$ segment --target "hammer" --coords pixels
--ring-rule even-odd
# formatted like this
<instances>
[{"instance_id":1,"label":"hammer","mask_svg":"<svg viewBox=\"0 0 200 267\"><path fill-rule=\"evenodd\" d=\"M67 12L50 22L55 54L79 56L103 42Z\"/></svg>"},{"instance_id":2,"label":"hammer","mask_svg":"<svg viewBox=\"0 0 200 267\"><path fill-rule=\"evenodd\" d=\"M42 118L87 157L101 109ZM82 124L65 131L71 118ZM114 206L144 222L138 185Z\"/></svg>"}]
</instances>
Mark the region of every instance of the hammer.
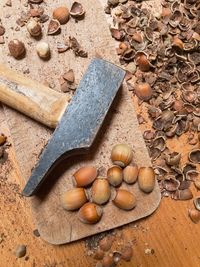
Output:
<instances>
[{"instance_id":1,"label":"hammer","mask_svg":"<svg viewBox=\"0 0 200 267\"><path fill-rule=\"evenodd\" d=\"M15 109L40 122L51 128L55 128L53 135L44 149L22 193L25 196L31 196L35 194L49 173L62 158L84 153L87 153L92 145L108 111L125 76L125 71L119 67L102 59L93 59L89 65L69 105L68 104L69 100L67 96L42 85L6 68L5 66L0 65L0 101Z\"/></svg>"}]
</instances>

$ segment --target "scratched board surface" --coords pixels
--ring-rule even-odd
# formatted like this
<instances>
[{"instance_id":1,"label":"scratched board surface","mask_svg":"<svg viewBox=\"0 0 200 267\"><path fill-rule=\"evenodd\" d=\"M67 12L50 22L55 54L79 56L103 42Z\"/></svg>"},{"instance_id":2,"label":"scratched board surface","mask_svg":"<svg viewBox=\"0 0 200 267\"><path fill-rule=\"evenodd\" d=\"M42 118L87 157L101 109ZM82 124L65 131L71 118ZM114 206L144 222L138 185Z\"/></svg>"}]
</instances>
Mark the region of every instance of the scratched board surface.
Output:
<instances>
[{"instance_id":1,"label":"scratched board surface","mask_svg":"<svg viewBox=\"0 0 200 267\"><path fill-rule=\"evenodd\" d=\"M80 167L88 164L97 166L100 170L100 175L105 177L107 168L112 164L110 160L110 152L113 146L118 143L128 143L134 149L134 161L140 166L149 166L151 162L140 131L130 95L124 85L117 97L93 146L89 154L85 156L74 157L62 162L51 174L48 181L44 185L38 196L26 200L31 202L34 220L42 238L47 241L54 244L61 244L70 242L91 235L126 224L151 214L158 206L160 199L159 189L157 183L153 192L147 195L139 191L137 184L133 186L122 185L122 187L126 187L136 195L137 199L137 205L134 210L127 212L114 207L111 201L103 207L104 213L100 222L92 226L83 224L77 219L77 213L64 211L60 205L60 196L62 192L73 187L72 174ZM25 58L19 62L7 56L1 58L1 62L21 72L27 73L26 69L29 69L28 76L43 83L48 82L55 90L59 90L58 80L60 76L65 70L70 68L74 70L76 78L76 82L78 83L86 70L91 59L96 56L101 57L114 63L118 63L115 51L115 44L110 35L109 28L104 14L102 4L98 1L92 1L82 0L81 2L85 8L86 12L84 20L76 22L72 19L65 25L62 26L61 34L56 36L46 36L47 22L44 26L43 40L49 41L52 53L50 61L43 61L39 59L35 51L37 40L31 39L27 34L25 27L15 32L13 38L23 38L27 48L27 54ZM51 136L52 132L43 126L24 116L4 106L4 110L7 118L14 143L17 158L20 166L22 180L21 182L22 188L30 175L32 170L39 158L41 151ZM75 36L88 53L88 58L83 58L75 57L71 50L63 54L57 54L56 47L56 42L64 40L68 36ZM43 4L47 14L51 14L54 7L64 4L70 7L73 1L57 1L57 0L47 5ZM19 13L19 9L24 10L23 3L18 0L13 2L13 11L16 7L16 12L11 15L16 17L16 21ZM7 55L7 46L3 46L0 52ZM6 17L3 21L6 25Z\"/></svg>"}]
</instances>

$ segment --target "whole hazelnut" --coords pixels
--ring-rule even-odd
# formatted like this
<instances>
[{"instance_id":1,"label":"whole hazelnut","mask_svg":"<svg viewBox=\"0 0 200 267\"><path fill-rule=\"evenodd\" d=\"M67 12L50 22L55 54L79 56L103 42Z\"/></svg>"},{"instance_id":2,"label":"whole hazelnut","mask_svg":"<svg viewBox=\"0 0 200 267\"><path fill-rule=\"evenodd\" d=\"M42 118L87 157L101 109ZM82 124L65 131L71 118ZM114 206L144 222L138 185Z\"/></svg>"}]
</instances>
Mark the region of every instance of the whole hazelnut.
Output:
<instances>
[{"instance_id":1,"label":"whole hazelnut","mask_svg":"<svg viewBox=\"0 0 200 267\"><path fill-rule=\"evenodd\" d=\"M40 58L46 59L50 57L50 48L48 43L44 42L41 42L37 44L36 49L37 53Z\"/></svg>"},{"instance_id":2,"label":"whole hazelnut","mask_svg":"<svg viewBox=\"0 0 200 267\"><path fill-rule=\"evenodd\" d=\"M67 7L62 7L64 6L56 8L53 12L53 18L58 20L60 23L61 24L65 24L69 19L69 11Z\"/></svg>"},{"instance_id":3,"label":"whole hazelnut","mask_svg":"<svg viewBox=\"0 0 200 267\"><path fill-rule=\"evenodd\" d=\"M18 40L19 39L13 39L15 40L11 40L8 45L9 50L11 55L12 56L17 59L23 57L23 56L25 53L25 47L24 43Z\"/></svg>"},{"instance_id":4,"label":"whole hazelnut","mask_svg":"<svg viewBox=\"0 0 200 267\"><path fill-rule=\"evenodd\" d=\"M27 23L26 28L27 26L27 29L31 36L36 37L41 35L42 31L42 29L40 23L35 20L36 19L31 18Z\"/></svg>"}]
</instances>

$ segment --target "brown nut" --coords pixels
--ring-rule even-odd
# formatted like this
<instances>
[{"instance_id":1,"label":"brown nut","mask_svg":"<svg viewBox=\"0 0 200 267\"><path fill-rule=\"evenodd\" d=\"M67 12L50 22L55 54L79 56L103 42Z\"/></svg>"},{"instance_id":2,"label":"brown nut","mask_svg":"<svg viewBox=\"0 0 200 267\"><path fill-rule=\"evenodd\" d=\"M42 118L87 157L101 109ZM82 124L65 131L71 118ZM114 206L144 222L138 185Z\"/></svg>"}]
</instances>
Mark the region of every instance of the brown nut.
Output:
<instances>
[{"instance_id":1,"label":"brown nut","mask_svg":"<svg viewBox=\"0 0 200 267\"><path fill-rule=\"evenodd\" d=\"M0 134L0 146L4 144L6 142L7 138L4 134Z\"/></svg>"},{"instance_id":2,"label":"brown nut","mask_svg":"<svg viewBox=\"0 0 200 267\"><path fill-rule=\"evenodd\" d=\"M120 189L116 191L116 195L113 201L113 202L117 207L122 209L125 210L129 210L133 209L136 205L136 197L130 192L124 189Z\"/></svg>"},{"instance_id":3,"label":"brown nut","mask_svg":"<svg viewBox=\"0 0 200 267\"><path fill-rule=\"evenodd\" d=\"M102 267L112 267L114 263L114 260L112 256L108 255L104 256L104 257L102 261Z\"/></svg>"},{"instance_id":4,"label":"brown nut","mask_svg":"<svg viewBox=\"0 0 200 267\"><path fill-rule=\"evenodd\" d=\"M8 45L9 50L11 55L12 56L17 59L18 59L24 56L25 54L25 48L24 43L18 40L19 39L15 39L11 41L10 41Z\"/></svg>"},{"instance_id":5,"label":"brown nut","mask_svg":"<svg viewBox=\"0 0 200 267\"><path fill-rule=\"evenodd\" d=\"M121 167L116 165L117 166L114 166L108 169L107 173L107 177L110 184L114 186L119 186L122 182L123 177L123 173Z\"/></svg>"},{"instance_id":6,"label":"brown nut","mask_svg":"<svg viewBox=\"0 0 200 267\"><path fill-rule=\"evenodd\" d=\"M94 182L91 189L92 193L92 201L100 205L105 203L109 200L111 193L110 187L107 179L103 178L99 178L94 181Z\"/></svg>"},{"instance_id":7,"label":"brown nut","mask_svg":"<svg viewBox=\"0 0 200 267\"><path fill-rule=\"evenodd\" d=\"M94 255L94 259L99 260L103 259L104 255L104 251L100 250L102 249L97 249L97 250Z\"/></svg>"},{"instance_id":8,"label":"brown nut","mask_svg":"<svg viewBox=\"0 0 200 267\"><path fill-rule=\"evenodd\" d=\"M133 251L132 247L128 246L126 246L123 250L121 256L122 259L126 261L130 261L133 255Z\"/></svg>"},{"instance_id":9,"label":"brown nut","mask_svg":"<svg viewBox=\"0 0 200 267\"><path fill-rule=\"evenodd\" d=\"M138 83L137 85L136 83L135 89L135 93L141 100L146 101L150 100L152 96L152 92L153 94L151 87L148 83Z\"/></svg>"},{"instance_id":10,"label":"brown nut","mask_svg":"<svg viewBox=\"0 0 200 267\"><path fill-rule=\"evenodd\" d=\"M124 167L128 165L132 160L133 156L133 154L132 150L130 146L126 144L118 144L114 146L111 153L111 160L112 160L114 164L121 166L119 167Z\"/></svg>"},{"instance_id":11,"label":"brown nut","mask_svg":"<svg viewBox=\"0 0 200 267\"><path fill-rule=\"evenodd\" d=\"M76 185L78 187L83 187L87 186L93 182L96 178L98 173L96 168L91 166L85 166L83 167L82 167L73 174L75 175L73 175L75 179Z\"/></svg>"},{"instance_id":12,"label":"brown nut","mask_svg":"<svg viewBox=\"0 0 200 267\"><path fill-rule=\"evenodd\" d=\"M128 184L132 184L136 182L138 175L139 170L137 165L132 165L134 166L128 166L124 168L123 173L123 180Z\"/></svg>"},{"instance_id":13,"label":"brown nut","mask_svg":"<svg viewBox=\"0 0 200 267\"><path fill-rule=\"evenodd\" d=\"M61 204L64 209L69 210L76 210L80 208L84 204L88 201L85 191L83 188L74 188L72 189L67 191L61 195Z\"/></svg>"},{"instance_id":14,"label":"brown nut","mask_svg":"<svg viewBox=\"0 0 200 267\"><path fill-rule=\"evenodd\" d=\"M67 7L62 7L64 6L56 8L53 12L53 18L59 21L61 23L59 24L63 24L67 23L68 19L69 21L69 11Z\"/></svg>"},{"instance_id":15,"label":"brown nut","mask_svg":"<svg viewBox=\"0 0 200 267\"><path fill-rule=\"evenodd\" d=\"M184 46L183 41L182 43L182 39L181 41L178 37L174 37L172 46L173 46L181 50L183 50Z\"/></svg>"},{"instance_id":16,"label":"brown nut","mask_svg":"<svg viewBox=\"0 0 200 267\"><path fill-rule=\"evenodd\" d=\"M88 224L92 224L96 223L101 219L103 212L102 208L93 203L89 202L89 203L84 204L80 209L78 213L78 217L81 222Z\"/></svg>"},{"instance_id":17,"label":"brown nut","mask_svg":"<svg viewBox=\"0 0 200 267\"><path fill-rule=\"evenodd\" d=\"M113 238L110 236L111 237L107 237L109 236L105 237L99 241L99 246L101 250L105 251L109 251L112 246L113 242Z\"/></svg>"},{"instance_id":18,"label":"brown nut","mask_svg":"<svg viewBox=\"0 0 200 267\"><path fill-rule=\"evenodd\" d=\"M198 223L200 220L200 211L195 209L189 209L188 211L188 215L190 218L194 223Z\"/></svg>"},{"instance_id":19,"label":"brown nut","mask_svg":"<svg viewBox=\"0 0 200 267\"><path fill-rule=\"evenodd\" d=\"M149 192L153 191L155 184L155 175L154 171L152 167L142 167L139 169L138 180L139 187L143 192L147 193L151 193Z\"/></svg>"},{"instance_id":20,"label":"brown nut","mask_svg":"<svg viewBox=\"0 0 200 267\"><path fill-rule=\"evenodd\" d=\"M35 20L36 19L31 18L27 23L26 25L27 29L31 36L36 37L40 36L42 32L42 29L40 23Z\"/></svg>"}]
</instances>

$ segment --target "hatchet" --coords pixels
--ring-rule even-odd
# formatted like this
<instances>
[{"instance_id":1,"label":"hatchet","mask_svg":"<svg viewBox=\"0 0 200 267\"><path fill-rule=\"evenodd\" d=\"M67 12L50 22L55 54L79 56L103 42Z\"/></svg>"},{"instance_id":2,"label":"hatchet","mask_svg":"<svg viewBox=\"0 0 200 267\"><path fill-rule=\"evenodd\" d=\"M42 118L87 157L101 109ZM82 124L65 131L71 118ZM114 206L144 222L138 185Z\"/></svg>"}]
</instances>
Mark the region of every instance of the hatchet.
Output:
<instances>
[{"instance_id":1,"label":"hatchet","mask_svg":"<svg viewBox=\"0 0 200 267\"><path fill-rule=\"evenodd\" d=\"M55 129L52 136L43 151L38 162L33 170L31 175L22 193L25 196L31 196L35 194L49 173L62 158L84 153L88 152L98 132L122 82L126 72L119 67L102 59L93 59L83 77L70 103L68 105L68 97L61 93L55 91L10 70L0 64L0 101L17 110L50 127Z\"/></svg>"}]
</instances>

